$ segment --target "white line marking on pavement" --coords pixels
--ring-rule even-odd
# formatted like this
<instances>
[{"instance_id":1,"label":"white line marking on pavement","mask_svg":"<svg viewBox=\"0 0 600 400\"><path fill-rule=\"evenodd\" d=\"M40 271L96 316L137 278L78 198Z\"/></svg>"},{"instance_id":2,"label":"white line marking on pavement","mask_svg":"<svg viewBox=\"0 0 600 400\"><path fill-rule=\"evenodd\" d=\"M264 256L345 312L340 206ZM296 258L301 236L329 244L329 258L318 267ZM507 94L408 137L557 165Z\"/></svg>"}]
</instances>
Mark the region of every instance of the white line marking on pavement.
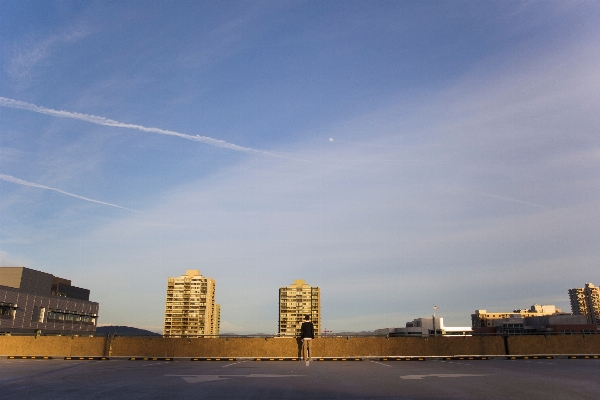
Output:
<instances>
[{"instance_id":1,"label":"white line marking on pavement","mask_svg":"<svg viewBox=\"0 0 600 400\"><path fill-rule=\"evenodd\" d=\"M460 365L466 365L471 366L471 364L465 363L455 362L445 361L441 361L433 360L435 361L443 363L446 363Z\"/></svg>"},{"instance_id":2,"label":"white line marking on pavement","mask_svg":"<svg viewBox=\"0 0 600 400\"><path fill-rule=\"evenodd\" d=\"M242 361L238 362L232 363L222 366L222 368L224 368L232 365L241 364L239 363L244 363L247 361Z\"/></svg>"},{"instance_id":3,"label":"white line marking on pavement","mask_svg":"<svg viewBox=\"0 0 600 400\"><path fill-rule=\"evenodd\" d=\"M374 361L371 360L371 362L381 365L388 367L391 367L391 365L388 365L380 362Z\"/></svg>"},{"instance_id":4,"label":"white line marking on pavement","mask_svg":"<svg viewBox=\"0 0 600 400\"><path fill-rule=\"evenodd\" d=\"M410 380L419 380L424 378L425 377L433 377L448 378L469 377L482 376L486 376L489 374L429 374L425 375L408 375L400 376L401 379Z\"/></svg>"},{"instance_id":5,"label":"white line marking on pavement","mask_svg":"<svg viewBox=\"0 0 600 400\"><path fill-rule=\"evenodd\" d=\"M167 376L181 377L185 381L189 383L200 383L214 381L225 380L229 379L233 377L248 378L277 378L294 377L305 376L303 375L286 375L264 374L252 374L248 375L164 375Z\"/></svg>"},{"instance_id":6,"label":"white line marking on pavement","mask_svg":"<svg viewBox=\"0 0 600 400\"><path fill-rule=\"evenodd\" d=\"M542 362L538 361L525 361L525 363L535 363L542 364L551 365L555 365L555 363Z\"/></svg>"},{"instance_id":7,"label":"white line marking on pavement","mask_svg":"<svg viewBox=\"0 0 600 400\"><path fill-rule=\"evenodd\" d=\"M218 375L198 375L194 376L180 376L182 379L188 383L200 383L213 381L224 380L230 379L228 378L223 378ZM176 375L166 375L169 376L178 376Z\"/></svg>"}]
</instances>

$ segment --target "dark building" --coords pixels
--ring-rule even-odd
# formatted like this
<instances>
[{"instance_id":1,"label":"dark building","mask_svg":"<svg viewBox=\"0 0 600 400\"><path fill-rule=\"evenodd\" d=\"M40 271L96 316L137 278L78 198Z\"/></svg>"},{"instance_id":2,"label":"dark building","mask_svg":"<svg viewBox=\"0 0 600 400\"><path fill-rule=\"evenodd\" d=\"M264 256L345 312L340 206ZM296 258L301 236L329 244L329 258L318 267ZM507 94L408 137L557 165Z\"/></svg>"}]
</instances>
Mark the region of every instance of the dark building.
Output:
<instances>
[{"instance_id":1,"label":"dark building","mask_svg":"<svg viewBox=\"0 0 600 400\"><path fill-rule=\"evenodd\" d=\"M0 333L53 333L57 334L88 333L94 333L96 329L99 307L98 303L89 301L90 290L77 287L71 285L71 281L56 277L50 274L23 267L0 267Z\"/></svg>"},{"instance_id":2,"label":"dark building","mask_svg":"<svg viewBox=\"0 0 600 400\"><path fill-rule=\"evenodd\" d=\"M65 297L82 300L89 301L90 290L77 287L71 285L71 281L57 277L53 277L51 292L52 295L60 296Z\"/></svg>"}]
</instances>

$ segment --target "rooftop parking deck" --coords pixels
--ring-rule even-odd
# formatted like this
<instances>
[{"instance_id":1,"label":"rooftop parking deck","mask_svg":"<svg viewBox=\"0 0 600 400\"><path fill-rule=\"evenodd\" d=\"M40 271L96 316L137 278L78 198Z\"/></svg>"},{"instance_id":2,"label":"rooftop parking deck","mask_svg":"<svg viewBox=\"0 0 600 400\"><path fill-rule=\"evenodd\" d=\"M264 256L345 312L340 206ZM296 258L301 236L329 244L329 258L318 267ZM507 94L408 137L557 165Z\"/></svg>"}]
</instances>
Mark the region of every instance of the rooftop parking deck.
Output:
<instances>
[{"instance_id":1,"label":"rooftop parking deck","mask_svg":"<svg viewBox=\"0 0 600 400\"><path fill-rule=\"evenodd\" d=\"M423 362L399 362L394 360L364 359L359 362L269 362L246 359L199 362L188 360L167 361L163 359L115 360L14 359L2 358L0 362L0 389L3 399L19 399L34 398L91 399L241 398L332 399L384 398L405 399L523 398L536 399L596 399L600 388L600 360L563 358L545 359L522 359L452 360L428 359Z\"/></svg>"}]
</instances>

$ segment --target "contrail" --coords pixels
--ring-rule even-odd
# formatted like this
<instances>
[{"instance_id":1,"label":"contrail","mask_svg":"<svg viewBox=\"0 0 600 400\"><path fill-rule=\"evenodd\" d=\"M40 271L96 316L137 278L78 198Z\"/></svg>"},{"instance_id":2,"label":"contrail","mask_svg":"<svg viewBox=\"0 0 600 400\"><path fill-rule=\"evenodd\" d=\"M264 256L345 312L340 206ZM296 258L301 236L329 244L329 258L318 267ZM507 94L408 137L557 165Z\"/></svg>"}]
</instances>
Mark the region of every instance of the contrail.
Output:
<instances>
[{"instance_id":1,"label":"contrail","mask_svg":"<svg viewBox=\"0 0 600 400\"><path fill-rule=\"evenodd\" d=\"M169 130L119 122L108 118L98 116L52 109L17 100L0 97L0 106L26 110L48 115L52 116L76 119L81 120L100 125L125 128L179 137L185 139L224 148L240 151L276 156L276 154L250 148L244 147L218 139L205 136L195 135L189 135Z\"/></svg>"},{"instance_id":2,"label":"contrail","mask_svg":"<svg viewBox=\"0 0 600 400\"><path fill-rule=\"evenodd\" d=\"M127 208L113 204L92 199L81 196L58 189L38 184L25 181L8 175L0 174L0 179L9 182L21 185L38 188L56 191L57 192L73 197L87 201L110 206L134 212L138 213L138 211Z\"/></svg>"},{"instance_id":3,"label":"contrail","mask_svg":"<svg viewBox=\"0 0 600 400\"><path fill-rule=\"evenodd\" d=\"M507 201L531 206L546 209L550 208L549 207L544 205L541 205L525 201L509 197L498 195L467 188L466 190L482 195Z\"/></svg>"}]
</instances>

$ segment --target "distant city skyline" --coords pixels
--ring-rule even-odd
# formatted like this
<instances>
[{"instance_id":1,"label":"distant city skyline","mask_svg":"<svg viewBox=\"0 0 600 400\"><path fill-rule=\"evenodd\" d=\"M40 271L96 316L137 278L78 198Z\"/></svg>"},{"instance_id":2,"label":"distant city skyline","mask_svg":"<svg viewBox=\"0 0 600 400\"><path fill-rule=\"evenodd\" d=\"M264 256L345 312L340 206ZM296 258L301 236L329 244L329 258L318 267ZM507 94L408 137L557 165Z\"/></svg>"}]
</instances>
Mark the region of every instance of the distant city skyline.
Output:
<instances>
[{"instance_id":1,"label":"distant city skyline","mask_svg":"<svg viewBox=\"0 0 600 400\"><path fill-rule=\"evenodd\" d=\"M219 282L217 301L221 306L221 333L278 332L275 292L282 284L301 278L322 288L322 327L339 332L398 326L430 314L433 303L448 326L467 326L474 308L507 310L537 304L553 304L566 311L571 306L567 289L599 281L600 239L600 2L423 1L231 2L81 2L35 1L0 1L0 265L25 267L68 277L91 291L92 301L100 303L100 325L127 325L162 332L166 278L197 269Z\"/></svg>"}]
</instances>

